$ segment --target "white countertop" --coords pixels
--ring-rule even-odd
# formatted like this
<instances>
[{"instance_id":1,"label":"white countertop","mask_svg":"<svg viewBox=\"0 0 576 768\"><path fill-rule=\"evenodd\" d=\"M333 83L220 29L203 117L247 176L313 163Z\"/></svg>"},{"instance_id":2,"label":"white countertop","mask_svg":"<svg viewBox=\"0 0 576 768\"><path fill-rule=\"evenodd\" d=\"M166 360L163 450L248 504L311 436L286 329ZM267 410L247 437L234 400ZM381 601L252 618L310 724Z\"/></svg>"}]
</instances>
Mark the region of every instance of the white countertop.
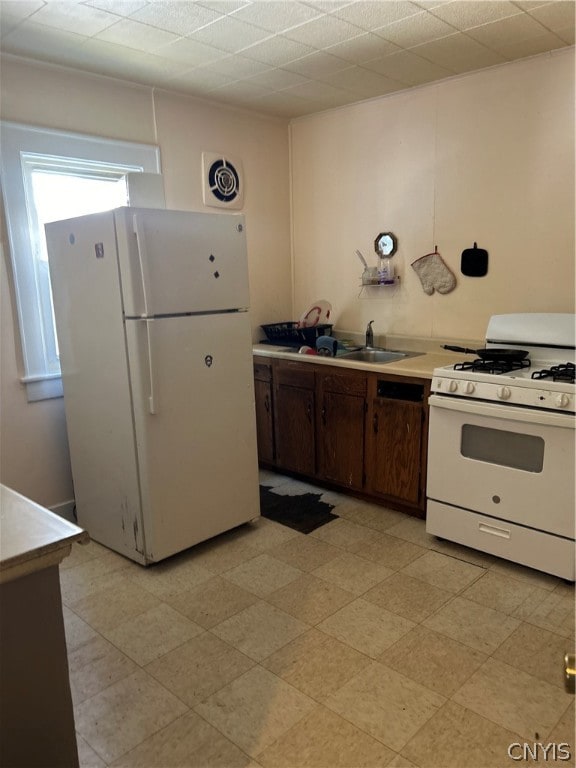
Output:
<instances>
[{"instance_id":1,"label":"white countertop","mask_svg":"<svg viewBox=\"0 0 576 768\"><path fill-rule=\"evenodd\" d=\"M445 352L424 352L414 357L409 357L388 363L378 364L349 360L344 357L324 357L316 355L307 355L283 351L286 347L276 346L269 344L254 344L252 354L264 357L270 357L322 365L329 365L378 373L431 379L434 368L453 364L469 357L461 353Z\"/></svg>"},{"instance_id":2,"label":"white countertop","mask_svg":"<svg viewBox=\"0 0 576 768\"><path fill-rule=\"evenodd\" d=\"M0 584L58 563L69 554L73 542L87 543L89 539L88 533L81 528L69 522L4 485L0 485Z\"/></svg>"}]
</instances>

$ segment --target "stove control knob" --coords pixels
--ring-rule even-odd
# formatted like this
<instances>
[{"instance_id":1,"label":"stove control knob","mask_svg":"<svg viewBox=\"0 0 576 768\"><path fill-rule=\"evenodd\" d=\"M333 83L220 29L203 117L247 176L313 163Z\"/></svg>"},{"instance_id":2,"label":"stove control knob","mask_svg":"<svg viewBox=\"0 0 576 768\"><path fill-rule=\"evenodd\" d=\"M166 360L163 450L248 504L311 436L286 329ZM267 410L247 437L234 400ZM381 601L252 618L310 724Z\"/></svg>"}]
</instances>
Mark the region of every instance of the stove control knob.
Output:
<instances>
[{"instance_id":1,"label":"stove control knob","mask_svg":"<svg viewBox=\"0 0 576 768\"><path fill-rule=\"evenodd\" d=\"M458 387L458 382L454 380L450 380L448 384L448 390L449 392L453 392L457 391Z\"/></svg>"},{"instance_id":2,"label":"stove control knob","mask_svg":"<svg viewBox=\"0 0 576 768\"><path fill-rule=\"evenodd\" d=\"M464 385L464 392L467 394L472 394L475 390L475 384L472 382L466 382Z\"/></svg>"},{"instance_id":3,"label":"stove control knob","mask_svg":"<svg viewBox=\"0 0 576 768\"><path fill-rule=\"evenodd\" d=\"M564 393L562 393L557 395L556 400L556 405L560 408L565 408L569 405L570 401L570 399L568 395Z\"/></svg>"},{"instance_id":4,"label":"stove control knob","mask_svg":"<svg viewBox=\"0 0 576 768\"><path fill-rule=\"evenodd\" d=\"M506 400L510 398L511 394L510 388L505 386L502 386L497 388L497 397L502 400Z\"/></svg>"}]
</instances>

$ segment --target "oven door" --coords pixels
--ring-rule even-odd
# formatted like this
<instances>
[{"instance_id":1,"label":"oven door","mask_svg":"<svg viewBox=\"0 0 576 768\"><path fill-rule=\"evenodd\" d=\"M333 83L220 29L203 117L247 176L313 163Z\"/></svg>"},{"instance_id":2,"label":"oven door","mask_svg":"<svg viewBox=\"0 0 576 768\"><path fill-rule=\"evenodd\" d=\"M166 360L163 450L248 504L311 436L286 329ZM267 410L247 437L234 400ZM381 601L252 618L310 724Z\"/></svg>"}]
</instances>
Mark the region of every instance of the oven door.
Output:
<instances>
[{"instance_id":1,"label":"oven door","mask_svg":"<svg viewBox=\"0 0 576 768\"><path fill-rule=\"evenodd\" d=\"M568 538L574 539L575 484L574 479L575 447L574 415L433 395L429 399L430 409L427 495L430 499Z\"/></svg>"}]
</instances>

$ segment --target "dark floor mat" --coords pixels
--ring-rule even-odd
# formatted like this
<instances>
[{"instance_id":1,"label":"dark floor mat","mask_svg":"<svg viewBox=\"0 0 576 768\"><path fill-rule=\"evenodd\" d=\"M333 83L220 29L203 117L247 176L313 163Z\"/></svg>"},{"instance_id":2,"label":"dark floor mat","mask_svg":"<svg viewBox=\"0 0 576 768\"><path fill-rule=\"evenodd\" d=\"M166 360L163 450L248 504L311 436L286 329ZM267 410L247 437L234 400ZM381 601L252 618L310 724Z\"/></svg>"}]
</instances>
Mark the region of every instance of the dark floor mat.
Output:
<instances>
[{"instance_id":1,"label":"dark floor mat","mask_svg":"<svg viewBox=\"0 0 576 768\"><path fill-rule=\"evenodd\" d=\"M307 493L299 495L281 495L274 493L271 488L260 485L260 493L261 515L302 533L307 534L327 523L339 517L331 513L334 506L321 501L321 494Z\"/></svg>"}]
</instances>

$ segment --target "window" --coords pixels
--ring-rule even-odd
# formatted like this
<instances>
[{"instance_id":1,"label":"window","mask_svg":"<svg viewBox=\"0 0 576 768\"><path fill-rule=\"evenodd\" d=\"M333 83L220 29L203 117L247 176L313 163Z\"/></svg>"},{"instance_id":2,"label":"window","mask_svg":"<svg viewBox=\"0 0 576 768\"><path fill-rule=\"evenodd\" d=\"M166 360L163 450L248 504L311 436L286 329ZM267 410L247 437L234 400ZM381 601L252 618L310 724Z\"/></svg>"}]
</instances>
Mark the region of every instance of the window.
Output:
<instances>
[{"instance_id":1,"label":"window","mask_svg":"<svg viewBox=\"0 0 576 768\"><path fill-rule=\"evenodd\" d=\"M109 209L126 203L125 173L141 171L155 173L160 171L158 147L123 142L2 122L0 138L2 150L2 188L8 229L24 363L24 382L27 386L29 401L60 396L62 391L44 232L44 222Z\"/></svg>"}]
</instances>

